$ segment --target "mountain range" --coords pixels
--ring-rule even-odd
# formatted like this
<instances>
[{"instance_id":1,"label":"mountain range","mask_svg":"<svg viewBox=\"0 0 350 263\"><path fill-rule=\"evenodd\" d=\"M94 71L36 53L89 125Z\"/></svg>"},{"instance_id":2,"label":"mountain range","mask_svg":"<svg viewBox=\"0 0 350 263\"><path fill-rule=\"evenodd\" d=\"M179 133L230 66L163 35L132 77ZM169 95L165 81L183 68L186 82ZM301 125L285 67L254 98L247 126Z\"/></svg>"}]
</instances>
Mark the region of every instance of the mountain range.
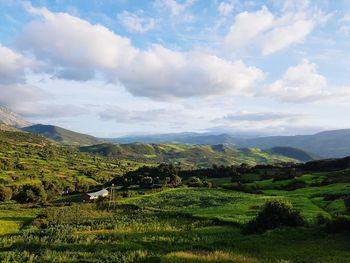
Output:
<instances>
[{"instance_id":1,"label":"mountain range","mask_svg":"<svg viewBox=\"0 0 350 263\"><path fill-rule=\"evenodd\" d=\"M250 138L246 138L236 137L229 134L211 134L189 133L155 135L123 137L114 139L106 139L111 142L116 143L173 143L200 145L213 144L227 144L235 146L237 148L248 148L253 147L260 148L265 150L276 147L290 147L300 149L320 158L336 158L350 155L350 129L343 129L341 130L337 130L320 132L312 135L280 136L274 136Z\"/></svg>"},{"instance_id":2,"label":"mountain range","mask_svg":"<svg viewBox=\"0 0 350 263\"><path fill-rule=\"evenodd\" d=\"M105 143L118 144L178 144L201 145L228 145L237 148L259 148L266 151L272 151L271 153L279 154L300 160L308 160L326 158L338 158L346 156L350 156L350 129L346 129L320 132L312 135L280 136L256 137L246 138L224 133L223 134L195 133L190 132L154 135L130 136L115 138L97 138L93 136L75 132L57 126L37 124L33 125L17 114L5 107L0 106L0 126L3 125L2 129L11 127L20 128L24 131L43 136L62 144L68 145L87 146Z\"/></svg>"}]
</instances>

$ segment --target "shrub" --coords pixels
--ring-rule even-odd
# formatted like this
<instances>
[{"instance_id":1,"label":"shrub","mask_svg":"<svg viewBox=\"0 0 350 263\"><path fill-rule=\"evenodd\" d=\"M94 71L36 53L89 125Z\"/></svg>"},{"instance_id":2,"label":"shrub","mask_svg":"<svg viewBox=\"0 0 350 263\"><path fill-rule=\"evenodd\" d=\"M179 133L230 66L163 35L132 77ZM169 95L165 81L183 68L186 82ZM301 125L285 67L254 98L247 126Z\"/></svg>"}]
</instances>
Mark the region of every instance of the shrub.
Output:
<instances>
[{"instance_id":1,"label":"shrub","mask_svg":"<svg viewBox=\"0 0 350 263\"><path fill-rule=\"evenodd\" d=\"M12 189L8 187L6 187L2 185L0 185L0 201L7 201L11 199L12 197Z\"/></svg>"},{"instance_id":2,"label":"shrub","mask_svg":"<svg viewBox=\"0 0 350 263\"><path fill-rule=\"evenodd\" d=\"M296 179L294 179L288 183L284 188L284 189L292 191L297 189L304 188L308 185L303 181Z\"/></svg>"},{"instance_id":3,"label":"shrub","mask_svg":"<svg viewBox=\"0 0 350 263\"><path fill-rule=\"evenodd\" d=\"M260 194L264 193L262 192L257 184L248 185L240 183L235 183L225 186L223 186L223 188L231 190L243 192L248 193L256 194Z\"/></svg>"},{"instance_id":4,"label":"shrub","mask_svg":"<svg viewBox=\"0 0 350 263\"><path fill-rule=\"evenodd\" d=\"M146 177L142 177L140 184L141 188L142 187L148 188L153 186L153 178L149 176L144 176Z\"/></svg>"},{"instance_id":5,"label":"shrub","mask_svg":"<svg viewBox=\"0 0 350 263\"><path fill-rule=\"evenodd\" d=\"M188 183L188 186L193 187L202 187L203 185L202 180L200 178L196 177L192 177Z\"/></svg>"},{"instance_id":6,"label":"shrub","mask_svg":"<svg viewBox=\"0 0 350 263\"><path fill-rule=\"evenodd\" d=\"M333 219L328 221L326 225L326 230L331 233L346 233L350 234L350 218L348 217L343 216L339 216L334 218Z\"/></svg>"},{"instance_id":7,"label":"shrub","mask_svg":"<svg viewBox=\"0 0 350 263\"><path fill-rule=\"evenodd\" d=\"M39 185L24 185L22 189L19 193L16 198L16 200L22 203L37 203L42 204L46 202L47 198L47 194L44 189L44 188L41 184Z\"/></svg>"},{"instance_id":8,"label":"shrub","mask_svg":"<svg viewBox=\"0 0 350 263\"><path fill-rule=\"evenodd\" d=\"M248 234L255 234L264 233L266 230L273 229L285 226L293 226L291 227L301 226L305 224L304 220L301 216L299 212L294 210L292 205L288 202L280 200L272 200L267 202L266 202L259 212L256 218L255 218L246 224L243 229L243 233Z\"/></svg>"},{"instance_id":9,"label":"shrub","mask_svg":"<svg viewBox=\"0 0 350 263\"><path fill-rule=\"evenodd\" d=\"M170 178L169 185L170 183L173 187L180 186L182 184L182 180L181 177L180 177L177 175L172 175Z\"/></svg>"},{"instance_id":10,"label":"shrub","mask_svg":"<svg viewBox=\"0 0 350 263\"><path fill-rule=\"evenodd\" d=\"M350 213L350 196L348 196L344 198L344 204L348 212Z\"/></svg>"}]
</instances>

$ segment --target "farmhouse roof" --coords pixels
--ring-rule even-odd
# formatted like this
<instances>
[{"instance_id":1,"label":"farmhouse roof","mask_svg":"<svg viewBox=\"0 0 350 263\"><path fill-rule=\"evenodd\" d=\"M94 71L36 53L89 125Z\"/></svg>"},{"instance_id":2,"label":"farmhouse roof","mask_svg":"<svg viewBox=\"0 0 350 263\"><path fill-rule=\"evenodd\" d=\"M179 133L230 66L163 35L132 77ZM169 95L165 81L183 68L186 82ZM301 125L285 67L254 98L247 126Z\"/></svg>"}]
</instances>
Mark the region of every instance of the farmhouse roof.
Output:
<instances>
[{"instance_id":1,"label":"farmhouse roof","mask_svg":"<svg viewBox=\"0 0 350 263\"><path fill-rule=\"evenodd\" d=\"M104 195L109 194L108 190L104 189L101 190L96 192L88 193L87 195L91 197L103 196Z\"/></svg>"}]
</instances>

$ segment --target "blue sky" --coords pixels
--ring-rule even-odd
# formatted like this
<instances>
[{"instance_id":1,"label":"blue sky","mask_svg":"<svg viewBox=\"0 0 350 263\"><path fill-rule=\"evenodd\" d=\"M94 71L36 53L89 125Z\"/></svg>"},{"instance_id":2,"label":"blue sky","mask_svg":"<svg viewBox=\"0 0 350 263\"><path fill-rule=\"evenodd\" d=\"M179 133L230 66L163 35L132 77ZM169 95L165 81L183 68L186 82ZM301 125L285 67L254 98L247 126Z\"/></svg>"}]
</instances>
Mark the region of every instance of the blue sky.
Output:
<instances>
[{"instance_id":1,"label":"blue sky","mask_svg":"<svg viewBox=\"0 0 350 263\"><path fill-rule=\"evenodd\" d=\"M10 107L34 123L48 123L99 136L111 137L128 134L161 133L191 131L202 132L220 132L264 134L293 134L310 133L330 129L349 128L350 96L350 1L310 0L254 0L250 1L228 0L165 0L145 1L129 0L111 1L84 0L26 1L4 0L0 3L0 104Z\"/></svg>"}]
</instances>

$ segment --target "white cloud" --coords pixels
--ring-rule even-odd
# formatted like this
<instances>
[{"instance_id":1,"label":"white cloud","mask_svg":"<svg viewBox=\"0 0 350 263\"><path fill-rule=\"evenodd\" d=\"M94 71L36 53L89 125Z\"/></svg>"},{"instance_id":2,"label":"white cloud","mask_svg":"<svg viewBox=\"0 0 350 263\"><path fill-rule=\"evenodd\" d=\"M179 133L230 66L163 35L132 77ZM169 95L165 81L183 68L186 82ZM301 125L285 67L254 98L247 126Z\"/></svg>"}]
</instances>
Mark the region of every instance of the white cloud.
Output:
<instances>
[{"instance_id":1,"label":"white cloud","mask_svg":"<svg viewBox=\"0 0 350 263\"><path fill-rule=\"evenodd\" d=\"M189 111L185 111L181 108L178 107L174 108L169 107L167 108L159 108L139 110L134 110L126 109L119 107L112 106L108 106L106 109L98 113L101 120L112 120L118 123L155 123L164 122L169 123L169 122L173 123L177 122L178 123L183 123L185 119L194 118Z\"/></svg>"},{"instance_id":2,"label":"white cloud","mask_svg":"<svg viewBox=\"0 0 350 263\"><path fill-rule=\"evenodd\" d=\"M9 48L5 47L0 44L0 84L25 83L25 69L32 64L31 60L26 58L20 54L16 53Z\"/></svg>"},{"instance_id":3,"label":"white cloud","mask_svg":"<svg viewBox=\"0 0 350 263\"><path fill-rule=\"evenodd\" d=\"M159 4L164 6L170 10L172 16L176 16L182 13L189 7L194 4L194 2L197 0L187 0L182 3L182 4L175 0L158 0L158 2Z\"/></svg>"},{"instance_id":4,"label":"white cloud","mask_svg":"<svg viewBox=\"0 0 350 263\"><path fill-rule=\"evenodd\" d=\"M66 13L53 13L44 8L35 8L28 6L28 11L42 19L33 21L25 26L22 37L18 40L19 47L23 49L31 52L37 57L54 67L54 73L59 77L68 79L73 78L77 75L79 80L88 79L93 77L96 69L108 70L112 70L118 67L122 67L134 58L138 52L131 44L129 39L116 34L104 27L99 25L93 25L86 21L70 15Z\"/></svg>"},{"instance_id":5,"label":"white cloud","mask_svg":"<svg viewBox=\"0 0 350 263\"><path fill-rule=\"evenodd\" d=\"M300 64L288 68L281 79L274 82L269 86L267 88L263 93L269 96L275 97L285 102L296 103L312 102L325 99L328 99L336 95L330 91L328 85L327 79L322 75L317 72L316 65L304 59Z\"/></svg>"},{"instance_id":6,"label":"white cloud","mask_svg":"<svg viewBox=\"0 0 350 263\"><path fill-rule=\"evenodd\" d=\"M227 49L233 51L238 48L245 47L249 45L253 45L258 46L261 50L263 55L269 55L286 48L292 44L303 43L308 35L310 34L317 25L323 23L328 19L329 15L325 15L319 10L309 6L308 1L302 1L300 5L292 4L285 5L280 15L274 15L264 6L259 10L255 12L243 12L237 15L233 24L230 28L229 32L225 39L225 45Z\"/></svg>"},{"instance_id":7,"label":"white cloud","mask_svg":"<svg viewBox=\"0 0 350 263\"><path fill-rule=\"evenodd\" d=\"M86 21L65 13L53 13L45 9L40 9L29 7L28 10L32 13L38 15L41 19L37 19L25 27L23 35L19 40L19 45L23 50L31 52L35 57L48 63L48 70L53 71L54 75L59 78L82 80L93 79L96 72L103 74L110 81L122 83L128 91L137 96L142 96L160 99L166 99L178 97L204 96L222 94L246 94L256 82L264 77L263 72L258 68L246 66L242 61L229 61L207 53L173 51L160 45L154 45L146 50L141 50L134 47L128 38L122 37L100 25L93 25Z\"/></svg>"},{"instance_id":8,"label":"white cloud","mask_svg":"<svg viewBox=\"0 0 350 263\"><path fill-rule=\"evenodd\" d=\"M266 7L262 7L262 9L254 13L244 12L241 13L236 16L234 24L230 28L229 32L225 39L225 44L229 49L233 49L245 46L249 44L255 39L263 32L271 27L274 21L274 17Z\"/></svg>"},{"instance_id":9,"label":"white cloud","mask_svg":"<svg viewBox=\"0 0 350 263\"><path fill-rule=\"evenodd\" d=\"M349 34L350 36L350 14L346 14L340 19L339 20L339 25L338 32L340 32L340 33L348 36Z\"/></svg>"},{"instance_id":10,"label":"white cloud","mask_svg":"<svg viewBox=\"0 0 350 263\"><path fill-rule=\"evenodd\" d=\"M22 114L33 109L39 101L43 100L43 99L47 98L48 94L42 90L34 86L27 84L23 84L17 83L19 84L0 85L0 104L8 107L12 109L17 112Z\"/></svg>"},{"instance_id":11,"label":"white cloud","mask_svg":"<svg viewBox=\"0 0 350 263\"><path fill-rule=\"evenodd\" d=\"M220 3L217 10L218 10L218 11L221 15L226 16L230 14L233 10L234 6L232 3L224 2L220 2Z\"/></svg>"},{"instance_id":12,"label":"white cloud","mask_svg":"<svg viewBox=\"0 0 350 263\"><path fill-rule=\"evenodd\" d=\"M131 13L127 11L123 11L122 13L118 14L118 18L119 20L124 26L128 31L133 32L144 33L152 29L156 26L156 20L152 18L143 17L137 14Z\"/></svg>"}]
</instances>

